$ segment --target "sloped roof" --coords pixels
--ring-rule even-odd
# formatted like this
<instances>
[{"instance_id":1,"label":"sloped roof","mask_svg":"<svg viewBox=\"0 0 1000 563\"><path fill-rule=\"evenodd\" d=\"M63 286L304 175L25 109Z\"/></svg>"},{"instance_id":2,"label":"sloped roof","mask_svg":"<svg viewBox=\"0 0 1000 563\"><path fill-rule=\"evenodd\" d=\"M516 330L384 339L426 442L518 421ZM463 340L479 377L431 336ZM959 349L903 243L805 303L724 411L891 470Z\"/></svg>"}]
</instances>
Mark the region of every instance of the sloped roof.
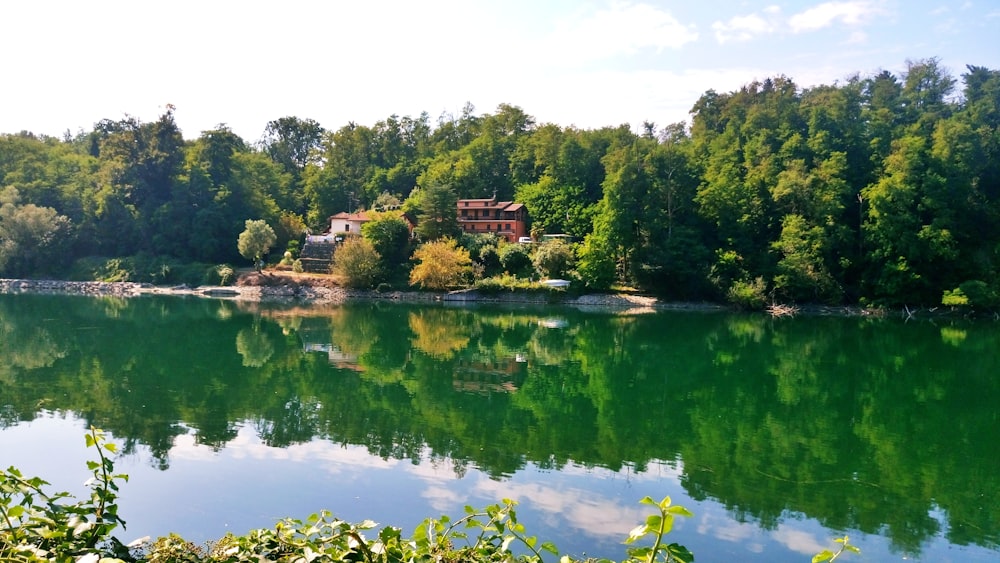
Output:
<instances>
[{"instance_id":1,"label":"sloped roof","mask_svg":"<svg viewBox=\"0 0 1000 563\"><path fill-rule=\"evenodd\" d=\"M340 219L349 221L362 222L366 222L371 220L365 212L355 213L340 212L330 217L329 220Z\"/></svg>"}]
</instances>

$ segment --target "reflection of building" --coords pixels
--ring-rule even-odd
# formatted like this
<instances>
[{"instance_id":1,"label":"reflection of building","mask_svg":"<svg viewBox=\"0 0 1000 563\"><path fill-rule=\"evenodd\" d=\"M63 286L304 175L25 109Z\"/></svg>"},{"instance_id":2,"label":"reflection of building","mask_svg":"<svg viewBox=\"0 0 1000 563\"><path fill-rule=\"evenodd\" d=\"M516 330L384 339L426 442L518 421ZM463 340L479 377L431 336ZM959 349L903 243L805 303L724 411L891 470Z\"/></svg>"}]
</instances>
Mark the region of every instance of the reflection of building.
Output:
<instances>
[{"instance_id":1,"label":"reflection of building","mask_svg":"<svg viewBox=\"0 0 1000 563\"><path fill-rule=\"evenodd\" d=\"M356 371L364 371L358 363L358 358L356 354L346 353L332 343L332 331L325 319L303 319L302 324L297 331L305 352L316 352L326 354L330 364L340 368ZM308 321L325 321L320 323Z\"/></svg>"},{"instance_id":2,"label":"reflection of building","mask_svg":"<svg viewBox=\"0 0 1000 563\"><path fill-rule=\"evenodd\" d=\"M459 358L455 366L453 381L453 386L456 391L480 394L501 393L511 393L517 391L523 383L526 376L526 364L517 357L506 358L480 359Z\"/></svg>"}]
</instances>

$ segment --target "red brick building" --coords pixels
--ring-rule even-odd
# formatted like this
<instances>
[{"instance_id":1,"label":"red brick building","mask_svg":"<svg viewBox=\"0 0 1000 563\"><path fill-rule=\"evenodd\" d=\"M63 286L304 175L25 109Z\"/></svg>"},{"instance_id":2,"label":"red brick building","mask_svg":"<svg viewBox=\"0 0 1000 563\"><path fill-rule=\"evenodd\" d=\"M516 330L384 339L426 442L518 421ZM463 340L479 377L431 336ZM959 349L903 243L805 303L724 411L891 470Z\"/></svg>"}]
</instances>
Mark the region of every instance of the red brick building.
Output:
<instances>
[{"instance_id":1,"label":"red brick building","mask_svg":"<svg viewBox=\"0 0 1000 563\"><path fill-rule=\"evenodd\" d=\"M492 232L504 237L509 242L517 242L519 238L529 236L527 223L528 219L527 209L523 204L511 202L498 202L494 197L486 199L459 199L457 203L458 213L458 223L463 232L472 234Z\"/></svg>"}]
</instances>

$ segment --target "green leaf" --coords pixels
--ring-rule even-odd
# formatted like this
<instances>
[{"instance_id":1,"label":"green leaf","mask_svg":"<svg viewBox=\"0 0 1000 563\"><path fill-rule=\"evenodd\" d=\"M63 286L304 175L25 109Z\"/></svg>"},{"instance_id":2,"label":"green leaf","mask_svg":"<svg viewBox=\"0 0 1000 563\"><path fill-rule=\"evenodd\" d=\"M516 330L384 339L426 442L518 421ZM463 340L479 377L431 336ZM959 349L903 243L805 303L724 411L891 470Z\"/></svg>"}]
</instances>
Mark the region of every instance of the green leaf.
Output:
<instances>
[{"instance_id":1,"label":"green leaf","mask_svg":"<svg viewBox=\"0 0 1000 563\"><path fill-rule=\"evenodd\" d=\"M111 442L108 442L103 445L103 448L107 451L112 453L116 453L117 451L117 445Z\"/></svg>"},{"instance_id":2,"label":"green leaf","mask_svg":"<svg viewBox=\"0 0 1000 563\"><path fill-rule=\"evenodd\" d=\"M665 534L669 533L672 529L673 524L674 520L673 515L668 514L664 516L663 520L662 533Z\"/></svg>"},{"instance_id":3,"label":"green leaf","mask_svg":"<svg viewBox=\"0 0 1000 563\"><path fill-rule=\"evenodd\" d=\"M649 505L658 506L656 502L650 497L649 496L645 496L640 500L640 504L645 504Z\"/></svg>"},{"instance_id":4,"label":"green leaf","mask_svg":"<svg viewBox=\"0 0 1000 563\"><path fill-rule=\"evenodd\" d=\"M10 508L7 513L11 518L17 518L21 516L24 512L24 506L17 505Z\"/></svg>"},{"instance_id":5,"label":"green leaf","mask_svg":"<svg viewBox=\"0 0 1000 563\"><path fill-rule=\"evenodd\" d=\"M628 537L625 541L626 545L627 544L631 543L643 537L647 533L648 529L646 525L642 524L635 527L630 531Z\"/></svg>"},{"instance_id":6,"label":"green leaf","mask_svg":"<svg viewBox=\"0 0 1000 563\"><path fill-rule=\"evenodd\" d=\"M684 507L678 505L676 506L672 506L666 509L666 513L667 512L674 515L678 515L688 517L693 517L693 513Z\"/></svg>"},{"instance_id":7,"label":"green leaf","mask_svg":"<svg viewBox=\"0 0 1000 563\"><path fill-rule=\"evenodd\" d=\"M672 543L665 547L667 551L671 556L670 561L677 561L680 563L691 563L695 560L693 553L684 546L676 543Z\"/></svg>"},{"instance_id":8,"label":"green leaf","mask_svg":"<svg viewBox=\"0 0 1000 563\"><path fill-rule=\"evenodd\" d=\"M665 509L671 505L671 497L669 496L665 496L658 505L659 508L664 509Z\"/></svg>"},{"instance_id":9,"label":"green leaf","mask_svg":"<svg viewBox=\"0 0 1000 563\"><path fill-rule=\"evenodd\" d=\"M540 547L543 550L558 556L559 552L557 546L552 542L543 542Z\"/></svg>"},{"instance_id":10,"label":"green leaf","mask_svg":"<svg viewBox=\"0 0 1000 563\"><path fill-rule=\"evenodd\" d=\"M815 555L812 559L812 563L820 563L824 561L828 561L831 560L834 554L830 550L825 550Z\"/></svg>"}]
</instances>

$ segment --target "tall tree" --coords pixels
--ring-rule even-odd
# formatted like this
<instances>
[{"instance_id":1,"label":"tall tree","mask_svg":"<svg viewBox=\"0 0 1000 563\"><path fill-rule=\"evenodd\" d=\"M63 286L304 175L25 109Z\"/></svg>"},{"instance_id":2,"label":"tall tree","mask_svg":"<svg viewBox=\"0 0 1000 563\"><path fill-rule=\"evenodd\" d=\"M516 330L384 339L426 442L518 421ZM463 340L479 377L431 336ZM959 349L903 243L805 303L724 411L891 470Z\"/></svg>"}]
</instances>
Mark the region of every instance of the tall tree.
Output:
<instances>
[{"instance_id":1,"label":"tall tree","mask_svg":"<svg viewBox=\"0 0 1000 563\"><path fill-rule=\"evenodd\" d=\"M312 119L304 119L292 116L287 116L268 122L259 144L264 153L283 168L292 178L287 196L283 199L286 205L291 204L296 207L288 209L300 215L305 215L307 202L303 184L303 176L308 164L317 162L325 130L319 123Z\"/></svg>"},{"instance_id":2,"label":"tall tree","mask_svg":"<svg viewBox=\"0 0 1000 563\"><path fill-rule=\"evenodd\" d=\"M422 190L416 232L420 239L424 241L431 241L446 237L455 238L460 234L457 217L457 204L458 198L452 188L446 185L433 185Z\"/></svg>"}]
</instances>

